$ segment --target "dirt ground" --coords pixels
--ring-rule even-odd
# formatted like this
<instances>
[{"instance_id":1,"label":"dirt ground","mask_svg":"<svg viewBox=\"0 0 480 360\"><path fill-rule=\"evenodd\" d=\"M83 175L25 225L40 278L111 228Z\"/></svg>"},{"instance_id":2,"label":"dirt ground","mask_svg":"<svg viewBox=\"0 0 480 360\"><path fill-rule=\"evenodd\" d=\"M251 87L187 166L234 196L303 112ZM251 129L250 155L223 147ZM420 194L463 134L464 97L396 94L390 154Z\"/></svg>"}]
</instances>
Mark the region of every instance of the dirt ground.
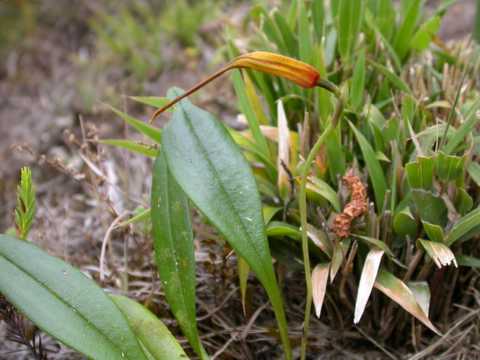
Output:
<instances>
[{"instance_id":1,"label":"dirt ground","mask_svg":"<svg viewBox=\"0 0 480 360\"><path fill-rule=\"evenodd\" d=\"M82 23L59 22L55 24L40 25L32 37L9 52L0 71L0 232L5 232L13 223L13 210L15 206L15 190L20 167L28 165L32 168L37 189L37 210L36 222L32 232L32 240L43 248L98 278L100 248L106 232L115 217L139 206L147 207L149 200L147 196L150 180L150 161L124 152L96 145L93 141L98 138L128 136L132 135L99 102L86 112L77 87L82 75L78 69L78 59L86 56L94 59L95 55L90 34ZM225 358L265 358L271 348L266 328L253 325L250 331L257 331L258 351L253 355L245 344L246 339L237 334L245 329L235 329L241 306L232 294L236 293L235 264L227 259L221 247L200 250L196 256L200 267L209 268L199 280L199 287L213 287L217 296L201 298L201 313L210 315L201 321L202 333L212 335L205 342L210 351L221 348L226 341L239 341L241 350L225 351ZM150 251L150 245L141 229L114 232L112 239L112 250L107 259L107 269L112 269L103 285L108 288L128 287L130 294L145 300L155 294L162 296L152 265L142 260ZM461 0L449 10L439 35L445 40L454 41L471 33L475 8L475 0ZM161 95L171 85L186 86L194 83L208 64L208 56L200 59L198 67L163 76L147 86L152 95ZM4 339L5 328L0 327L0 360L29 359L28 352L18 352L18 346ZM313 345L320 348L340 335L318 322L314 322L312 332L326 334ZM45 338L45 346L53 351L48 358L75 359L76 355ZM369 357L358 357L354 354L346 354L340 349L330 349L331 358L383 358L377 353ZM201 100L222 109L223 105L210 94ZM231 93L227 83L220 88L209 87L210 92ZM142 108L134 107L138 116L145 119L149 113ZM173 325L166 310L160 311L168 325ZM230 311L214 314L219 307L230 307ZM126 101L123 106L129 111L133 105ZM126 273L128 284L121 280ZM225 333L216 334L221 327Z\"/></svg>"}]
</instances>

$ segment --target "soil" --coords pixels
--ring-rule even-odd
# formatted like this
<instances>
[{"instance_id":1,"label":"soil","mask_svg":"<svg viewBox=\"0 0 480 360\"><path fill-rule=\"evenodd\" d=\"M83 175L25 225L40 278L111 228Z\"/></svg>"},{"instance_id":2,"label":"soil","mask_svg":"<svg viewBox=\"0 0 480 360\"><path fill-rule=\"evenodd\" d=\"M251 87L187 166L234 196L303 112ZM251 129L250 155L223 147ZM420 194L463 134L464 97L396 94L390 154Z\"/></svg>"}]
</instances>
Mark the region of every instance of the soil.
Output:
<instances>
[{"instance_id":1,"label":"soil","mask_svg":"<svg viewBox=\"0 0 480 360\"><path fill-rule=\"evenodd\" d=\"M37 216L31 239L41 247L75 265L95 278L99 277L99 253L106 231L114 219L128 209L148 205L148 197L150 160L94 144L92 140L102 137L119 137L132 135L98 103L87 110L83 106L77 82L82 81L77 59L87 56L91 60L95 56L91 35L83 22L52 21L45 23L39 23L34 33L9 51L3 62L0 74L0 234L13 226L13 210L15 206L15 192L20 166L31 166L37 189ZM257 332L258 352L252 353L246 345L246 339L235 332L235 323L244 322L244 317L240 321L241 305L231 294L236 293L235 263L229 260L221 246L212 244L211 248L200 248L197 257L200 275L199 288L212 288L218 293L214 297L200 295L200 311L205 314L212 313L200 324L203 333L212 335L205 342L209 349L220 349L225 342L235 339L239 345L225 351L224 358L270 358L272 347L267 327L261 325L269 322L269 315L262 313L257 325L253 325L250 331ZM122 285L122 274L128 274L131 294L139 299L146 300L157 294L156 307L168 325L175 326L166 310L161 311L162 296L152 265L143 261L151 246L141 229L114 232L112 239L112 250L107 259L108 280L100 283L106 288L117 289ZM444 39L454 41L471 33L475 6L475 0L461 0L448 11L439 35ZM195 83L211 58L207 53L186 70L171 72L145 86L152 95L163 94L170 85L186 86ZM4 341L6 329L0 326L0 360L30 359L29 354L10 341ZM50 350L49 359L76 359L77 355L43 335L44 347ZM215 93L231 93L227 83L215 88L209 86L210 94L202 97L202 101L225 112L225 106L215 98ZM326 335L314 345L319 348L341 335L314 321L312 331ZM323 358L354 358L340 348L332 348ZM252 296L253 308L262 306L262 298L261 294ZM89 9L76 0L75 5L80 13L88 15ZM138 116L145 119L149 113L143 108L135 107ZM384 358L376 351L371 357L364 354L368 358ZM294 284L290 284L296 294L303 292ZM123 261L124 248L128 257L127 267ZM214 334L219 329L224 329L222 334ZM124 107L133 106L125 101ZM47 1L51 6L57 2ZM224 310L215 312L221 306Z\"/></svg>"}]
</instances>

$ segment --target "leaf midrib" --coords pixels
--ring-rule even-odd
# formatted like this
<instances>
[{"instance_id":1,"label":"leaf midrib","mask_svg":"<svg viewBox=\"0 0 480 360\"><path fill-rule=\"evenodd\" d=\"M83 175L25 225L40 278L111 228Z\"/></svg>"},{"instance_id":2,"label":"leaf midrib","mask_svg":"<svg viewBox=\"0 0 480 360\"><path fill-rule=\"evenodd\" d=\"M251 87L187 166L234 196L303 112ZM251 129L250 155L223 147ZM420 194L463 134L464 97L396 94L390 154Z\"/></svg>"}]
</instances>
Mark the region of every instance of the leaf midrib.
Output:
<instances>
[{"instance_id":1,"label":"leaf midrib","mask_svg":"<svg viewBox=\"0 0 480 360\"><path fill-rule=\"evenodd\" d=\"M76 311L75 307L66 301L58 294L54 290L49 287L43 282L35 278L30 272L19 266L10 258L4 254L1 254L0 256L4 258L8 262L20 271L24 273L35 282L45 289L55 298L72 310L74 314L84 320L88 326L101 335L105 339L106 339L108 343L112 344L114 348L118 348L118 345L105 334L93 323L80 312ZM48 329L42 329L46 332L49 333Z\"/></svg>"},{"instance_id":2,"label":"leaf midrib","mask_svg":"<svg viewBox=\"0 0 480 360\"><path fill-rule=\"evenodd\" d=\"M201 141L200 137L195 130L194 126L192 125L191 120L187 112L184 107L185 105L181 104L179 108L180 108L185 118L187 125L191 131L193 136L201 151L205 155L204 157L216 180L221 190L228 202L229 207L233 208L235 216L240 220L239 222L244 233L248 235L247 237L249 244L254 250L256 254L259 259L263 259L255 245L255 243L251 240L251 236L246 227L240 216L238 215L238 211L220 179L219 175L215 167L209 157L208 152ZM265 269L262 261L261 266L268 279L269 276L269 271ZM267 280L265 285L268 290L271 287ZM248 260L245 256L245 260ZM263 273L262 276L263 279Z\"/></svg>"}]
</instances>

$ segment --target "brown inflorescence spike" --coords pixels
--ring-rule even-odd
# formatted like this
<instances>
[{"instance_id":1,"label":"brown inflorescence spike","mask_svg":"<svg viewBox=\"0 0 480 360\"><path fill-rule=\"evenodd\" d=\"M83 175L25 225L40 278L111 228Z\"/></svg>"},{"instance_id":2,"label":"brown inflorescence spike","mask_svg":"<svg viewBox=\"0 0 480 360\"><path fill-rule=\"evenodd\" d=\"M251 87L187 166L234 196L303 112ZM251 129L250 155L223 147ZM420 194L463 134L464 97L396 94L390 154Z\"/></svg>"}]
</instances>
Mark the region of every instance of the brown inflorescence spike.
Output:
<instances>
[{"instance_id":1,"label":"brown inflorescence spike","mask_svg":"<svg viewBox=\"0 0 480 360\"><path fill-rule=\"evenodd\" d=\"M365 185L362 182L359 177L354 174L353 170L349 170L346 175L342 179L343 182L351 192L351 199L349 203L347 203L342 212L335 217L333 226L333 230L336 235L341 238L347 238L350 234L351 226L354 219L359 217L368 211L368 198Z\"/></svg>"}]
</instances>

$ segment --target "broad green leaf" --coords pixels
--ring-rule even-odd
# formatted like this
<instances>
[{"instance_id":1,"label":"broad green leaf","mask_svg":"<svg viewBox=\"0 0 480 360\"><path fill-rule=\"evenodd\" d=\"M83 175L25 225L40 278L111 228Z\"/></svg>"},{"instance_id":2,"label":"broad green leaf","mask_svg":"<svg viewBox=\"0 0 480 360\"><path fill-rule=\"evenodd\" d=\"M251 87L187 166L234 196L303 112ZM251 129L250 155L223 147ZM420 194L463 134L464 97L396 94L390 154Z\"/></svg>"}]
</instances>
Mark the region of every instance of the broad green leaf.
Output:
<instances>
[{"instance_id":1,"label":"broad green leaf","mask_svg":"<svg viewBox=\"0 0 480 360\"><path fill-rule=\"evenodd\" d=\"M156 157L158 150L154 147L136 142L131 140L121 139L103 139L98 141L98 142L102 144L109 145L125 149L129 151L150 157Z\"/></svg>"},{"instance_id":2,"label":"broad green leaf","mask_svg":"<svg viewBox=\"0 0 480 360\"><path fill-rule=\"evenodd\" d=\"M161 151L154 164L152 180L151 207L152 230L154 243L156 265L160 276L167 300L180 326L196 353L203 358L208 358L202 346L197 329L195 302L195 265L193 235L192 231L189 206L187 198L172 176L166 163L164 151Z\"/></svg>"},{"instance_id":3,"label":"broad green leaf","mask_svg":"<svg viewBox=\"0 0 480 360\"><path fill-rule=\"evenodd\" d=\"M283 207L276 207L272 206L264 205L262 209L263 216L265 223L265 225L269 225L268 224L272 219L282 208Z\"/></svg>"},{"instance_id":4,"label":"broad green leaf","mask_svg":"<svg viewBox=\"0 0 480 360\"><path fill-rule=\"evenodd\" d=\"M124 296L110 295L110 297L123 314L128 322L132 330L142 344L153 357L156 360L184 360L188 358L179 343L160 319L139 303Z\"/></svg>"},{"instance_id":5,"label":"broad green leaf","mask_svg":"<svg viewBox=\"0 0 480 360\"><path fill-rule=\"evenodd\" d=\"M127 114L107 104L108 107L117 115L121 118L129 125L136 129L140 133L148 137L156 142L160 144L161 142L161 130L144 122L134 118Z\"/></svg>"},{"instance_id":6,"label":"broad green leaf","mask_svg":"<svg viewBox=\"0 0 480 360\"><path fill-rule=\"evenodd\" d=\"M354 323L357 324L360 320L363 314L372 290L380 265L384 252L383 250L373 249L368 253L363 266L360 280L358 288L355 306L354 315Z\"/></svg>"},{"instance_id":7,"label":"broad green leaf","mask_svg":"<svg viewBox=\"0 0 480 360\"><path fill-rule=\"evenodd\" d=\"M210 114L194 106L188 100L182 100L175 111L163 134L163 145L169 169L180 186L195 205L221 233L238 254L244 258L265 288L271 300L277 319L287 358L291 358L291 353L283 304L279 288L276 280L262 216L261 201L251 169L247 162L223 125ZM179 94L180 90L172 90L171 95Z\"/></svg>"},{"instance_id":8,"label":"broad green leaf","mask_svg":"<svg viewBox=\"0 0 480 360\"><path fill-rule=\"evenodd\" d=\"M436 173L439 179L446 182L453 181L464 177L464 166L465 158L451 155L445 155L443 152L439 152L435 160L435 167Z\"/></svg>"},{"instance_id":9,"label":"broad green leaf","mask_svg":"<svg viewBox=\"0 0 480 360\"><path fill-rule=\"evenodd\" d=\"M424 310L418 303L415 296L412 291L408 288L406 284L389 272L383 269L380 269L375 282L374 286L394 301L438 335L441 335L438 329L432 324Z\"/></svg>"},{"instance_id":10,"label":"broad green leaf","mask_svg":"<svg viewBox=\"0 0 480 360\"><path fill-rule=\"evenodd\" d=\"M384 202L384 197L387 189L387 185L385 177L381 166L379 162L373 149L362 133L357 130L353 124L354 123L349 122L349 124L354 133L363 155L364 160L367 166L368 171L370 180L373 186L373 191L374 189L376 207L378 212L382 211Z\"/></svg>"},{"instance_id":11,"label":"broad green leaf","mask_svg":"<svg viewBox=\"0 0 480 360\"><path fill-rule=\"evenodd\" d=\"M327 287L330 268L330 263L322 263L317 265L316 265L312 272L312 291L313 295L312 297L315 309L315 313L318 318L320 318L322 308L326 292Z\"/></svg>"},{"instance_id":12,"label":"broad green leaf","mask_svg":"<svg viewBox=\"0 0 480 360\"><path fill-rule=\"evenodd\" d=\"M423 227L430 240L438 242L443 242L444 240L444 234L443 229L440 225L432 224L426 221L422 221Z\"/></svg>"},{"instance_id":13,"label":"broad green leaf","mask_svg":"<svg viewBox=\"0 0 480 360\"><path fill-rule=\"evenodd\" d=\"M447 218L448 210L443 199L429 191L421 189L413 189L411 192L412 198L412 202L416 211L420 219L436 225L445 226L448 219Z\"/></svg>"},{"instance_id":14,"label":"broad green leaf","mask_svg":"<svg viewBox=\"0 0 480 360\"><path fill-rule=\"evenodd\" d=\"M145 354L123 315L102 289L78 270L59 259L51 256L33 244L5 235L0 235L0 292L21 312L41 329L59 341L93 359L119 360L118 359L146 360Z\"/></svg>"},{"instance_id":15,"label":"broad green leaf","mask_svg":"<svg viewBox=\"0 0 480 360\"><path fill-rule=\"evenodd\" d=\"M407 177L408 182L411 188L419 188L429 190L432 188L434 176L433 177L434 165L434 159L431 157L417 157L416 162L411 162L405 165L405 170Z\"/></svg>"},{"instance_id":16,"label":"broad green leaf","mask_svg":"<svg viewBox=\"0 0 480 360\"><path fill-rule=\"evenodd\" d=\"M417 232L417 222L408 207L405 207L404 209L396 213L393 220L393 228L396 233L400 235L407 235L414 236Z\"/></svg>"},{"instance_id":17,"label":"broad green leaf","mask_svg":"<svg viewBox=\"0 0 480 360\"><path fill-rule=\"evenodd\" d=\"M169 102L169 99L165 97L145 96L131 96L130 98L135 101L144 104L157 108L161 108ZM170 109L167 111L171 111Z\"/></svg>"},{"instance_id":18,"label":"broad green leaf","mask_svg":"<svg viewBox=\"0 0 480 360\"><path fill-rule=\"evenodd\" d=\"M418 239L419 244L420 244L428 255L434 262L438 268L442 268L444 266L448 266L452 264L457 268L457 263L455 257L453 253L445 244L438 242L431 241L420 239Z\"/></svg>"},{"instance_id":19,"label":"broad green leaf","mask_svg":"<svg viewBox=\"0 0 480 360\"><path fill-rule=\"evenodd\" d=\"M450 246L455 242L462 238L463 241L467 240L479 233L480 233L480 207L477 208L461 218L452 228L446 238L446 243Z\"/></svg>"},{"instance_id":20,"label":"broad green leaf","mask_svg":"<svg viewBox=\"0 0 480 360\"><path fill-rule=\"evenodd\" d=\"M295 226L285 222L277 221L271 221L268 225L266 231L267 236L286 236L298 240L301 238L301 231Z\"/></svg>"}]
</instances>

